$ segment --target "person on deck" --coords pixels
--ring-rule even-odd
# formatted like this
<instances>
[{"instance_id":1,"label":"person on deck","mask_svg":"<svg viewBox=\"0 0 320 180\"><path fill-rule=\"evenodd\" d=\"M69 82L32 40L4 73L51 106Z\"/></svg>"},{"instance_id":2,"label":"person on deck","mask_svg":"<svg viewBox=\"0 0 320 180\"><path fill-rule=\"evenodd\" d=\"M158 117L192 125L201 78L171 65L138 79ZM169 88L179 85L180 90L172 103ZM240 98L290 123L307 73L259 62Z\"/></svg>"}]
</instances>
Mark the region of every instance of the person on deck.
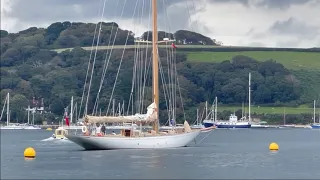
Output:
<instances>
[{"instance_id":1,"label":"person on deck","mask_svg":"<svg viewBox=\"0 0 320 180\"><path fill-rule=\"evenodd\" d=\"M101 131L104 136L106 132L106 128L104 124L103 124L101 128Z\"/></svg>"}]
</instances>

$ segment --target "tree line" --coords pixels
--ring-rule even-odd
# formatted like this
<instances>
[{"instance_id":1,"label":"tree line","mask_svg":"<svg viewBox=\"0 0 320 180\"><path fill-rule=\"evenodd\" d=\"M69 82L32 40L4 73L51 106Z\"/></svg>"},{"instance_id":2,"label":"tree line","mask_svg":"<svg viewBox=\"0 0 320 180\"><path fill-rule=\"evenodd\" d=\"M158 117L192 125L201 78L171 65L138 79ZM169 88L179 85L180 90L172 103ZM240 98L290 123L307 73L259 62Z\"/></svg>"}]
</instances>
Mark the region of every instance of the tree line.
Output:
<instances>
[{"instance_id":1,"label":"tree line","mask_svg":"<svg viewBox=\"0 0 320 180\"><path fill-rule=\"evenodd\" d=\"M12 113L11 117L17 121L24 121L26 117L25 108L29 105L32 98L43 99L47 113L41 117L37 115L36 120L46 119L50 121L60 120L65 107L70 105L70 99L73 95L75 102L80 102L86 74L90 52L77 46L91 46L95 27L94 23L82 23L58 22L52 24L46 29L32 27L18 33L9 33L1 29L1 65L0 69L1 77L1 106L7 93L10 92ZM215 96L219 96L219 103L233 105L248 101L248 72L252 73L252 104L267 105L282 105L297 106L302 103L300 99L302 95L302 87L297 78L287 69L283 65L271 60L263 62L244 56L236 56L229 60L219 63L208 63L188 62L185 52L176 53L177 61L177 69L185 111L188 119L195 119L195 108L200 106L206 101L212 102ZM133 65L133 58L136 52L132 50L126 50L114 97L117 102L129 102ZM110 66L108 70L99 101L99 107L105 112L116 75L122 50L113 50L112 56L110 60ZM169 35L176 38L178 43L200 45L215 45L214 40L194 32L181 30ZM96 59L96 66L93 77L92 95L89 99L88 111L91 112L93 107L103 69L103 65L106 51L98 51ZM107 45L113 27L118 27L117 23L102 23L102 32L101 45ZM128 44L134 44L134 33L127 30L120 30L115 40L115 44L123 45L129 33ZM166 111L164 95L160 94L160 105L162 117L162 121L166 121ZM58 53L49 49L56 48L66 48L68 47L77 47L72 50L68 50ZM179 119L183 119L182 105L178 103L176 111ZM165 59L165 49L159 49L160 59ZM150 94L152 85L147 83L146 94ZM148 41L150 33L146 32L141 37ZM161 37L165 37L166 32L159 32ZM150 102L152 98L148 96L146 101Z\"/></svg>"}]
</instances>

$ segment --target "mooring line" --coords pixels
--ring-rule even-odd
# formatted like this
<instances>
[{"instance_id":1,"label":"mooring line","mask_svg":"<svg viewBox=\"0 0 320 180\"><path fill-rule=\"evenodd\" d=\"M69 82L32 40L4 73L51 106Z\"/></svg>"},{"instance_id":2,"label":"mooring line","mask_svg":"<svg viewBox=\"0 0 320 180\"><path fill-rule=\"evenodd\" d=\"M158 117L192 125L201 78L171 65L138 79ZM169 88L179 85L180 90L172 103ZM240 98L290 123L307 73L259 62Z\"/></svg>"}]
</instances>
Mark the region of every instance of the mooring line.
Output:
<instances>
[{"instance_id":1,"label":"mooring line","mask_svg":"<svg viewBox=\"0 0 320 180\"><path fill-rule=\"evenodd\" d=\"M211 132L210 132L204 137L199 141L197 143L195 138L194 140L195 144L199 144L200 143L210 135L213 131L213 130L212 128Z\"/></svg>"}]
</instances>

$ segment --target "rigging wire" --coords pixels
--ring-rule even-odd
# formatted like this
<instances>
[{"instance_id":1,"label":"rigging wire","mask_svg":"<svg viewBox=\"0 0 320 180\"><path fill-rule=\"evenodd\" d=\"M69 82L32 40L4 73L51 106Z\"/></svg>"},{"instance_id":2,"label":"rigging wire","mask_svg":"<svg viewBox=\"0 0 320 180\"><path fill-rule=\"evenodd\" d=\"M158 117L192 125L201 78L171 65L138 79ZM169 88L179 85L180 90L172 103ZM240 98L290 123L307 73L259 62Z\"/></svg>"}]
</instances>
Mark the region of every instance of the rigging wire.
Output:
<instances>
[{"instance_id":1,"label":"rigging wire","mask_svg":"<svg viewBox=\"0 0 320 180\"><path fill-rule=\"evenodd\" d=\"M151 58L148 64L148 68L147 66L148 58L148 45L149 45L147 42L146 47L145 53L145 57L144 70L145 68L144 75L144 81L142 89L142 98L144 99L145 92L145 88L147 80L147 76L150 68L151 62ZM148 29L149 29L151 22L151 13L152 5L150 2L149 10L149 14ZM147 31L147 37L149 37L149 35L150 31ZM142 101L142 108L144 108L144 101Z\"/></svg>"},{"instance_id":2,"label":"rigging wire","mask_svg":"<svg viewBox=\"0 0 320 180\"><path fill-rule=\"evenodd\" d=\"M93 110L93 112L98 109L98 105L99 97L104 81L107 70L111 57L113 51L112 51L116 40L119 28L119 26L118 25L114 36L113 43L111 49L107 50L107 51L104 62L102 75L100 80L100 84L98 92L96 98ZM112 36L113 32L114 24L113 22L111 32L109 37L108 46L110 46ZM121 20L124 12L124 9L126 4L126 0L123 5L122 10L120 16L120 18ZM115 7L114 17L116 16L117 6L118 8L119 1L117 1L116 8Z\"/></svg>"},{"instance_id":3,"label":"rigging wire","mask_svg":"<svg viewBox=\"0 0 320 180\"><path fill-rule=\"evenodd\" d=\"M167 41L165 46L166 52L168 71L168 84L166 84L165 78L166 77L162 76L163 79L164 77L163 86L166 91L164 90L164 95L166 100L166 92L168 93L168 100L169 102L166 101L167 111L168 119L166 123L165 122L165 126L171 120L169 119L174 119L173 114L174 112L172 104L172 93L169 93L169 86L172 85L170 75L170 61L171 57L169 57L169 55L168 51L170 51L168 45ZM168 17L168 13L166 8L164 9L165 13L165 19L168 23L168 31L171 32L170 29L170 21ZM164 29L165 35L165 37L168 37L167 29L167 23L164 23L165 27ZM162 0L164 8L166 5L165 0ZM169 38L170 39L171 39L170 35ZM172 114L172 118L171 117ZM160 59L161 61L161 58Z\"/></svg>"},{"instance_id":4,"label":"rigging wire","mask_svg":"<svg viewBox=\"0 0 320 180\"><path fill-rule=\"evenodd\" d=\"M88 114L87 113L88 107L89 95L90 93L92 80L94 68L95 66L96 57L99 43L100 39L101 30L102 24L102 20L104 15L106 0L104 0L102 11L102 13L100 19L99 26L99 30L97 40L95 51L92 67L91 72L91 76L90 78L88 92L87 91L86 105L84 115Z\"/></svg>"},{"instance_id":5,"label":"rigging wire","mask_svg":"<svg viewBox=\"0 0 320 180\"><path fill-rule=\"evenodd\" d=\"M147 80L148 80L147 75L152 61L148 61L148 44L146 46L146 54L144 62L143 60L144 56L141 56L142 52L137 50L135 53L136 57L135 58L132 86L128 106L127 113L128 115L130 104L131 99L133 103L133 93L135 85L134 81L137 81L136 85L137 87L137 95L140 100L138 106L138 112L142 112L143 106L144 93ZM180 88L179 81L177 75L175 55L176 51L175 52L173 48L170 54L167 52L171 50L168 48L168 43L166 43L167 54L168 68L168 84L171 88L171 93L168 93L171 100L169 100L169 106L168 108L166 97L166 90L164 89L169 89L165 82L165 79L163 75L163 70L159 61L162 80L165 97L167 107L167 111L170 108L173 112L171 113L173 118L175 119L176 97L176 89L178 85L178 87L184 118L185 120L185 114L183 105L183 101ZM102 87L106 72L109 62L112 53L109 53L109 57L107 63L105 58L105 61L103 71L103 75L101 79L99 89L93 110L93 114L98 108L99 95ZM121 59L112 91L107 110L107 115L109 110L111 101L114 91L118 77L127 43L130 32L128 32L124 49L122 55ZM87 114L88 98L89 94L92 80L93 73L93 68L91 73L90 82L87 98L86 107L85 111ZM101 22L99 30L97 45L98 47L101 28ZM143 0L142 5L141 18L142 20L144 5L144 0ZM94 68L97 50L97 46L96 48L95 56L92 67ZM167 10L165 9L167 21L170 22L169 20ZM137 0L134 11L133 18L135 14L138 2ZM112 33L110 34L108 46L110 44L111 38ZM112 47L110 51L112 52L116 37L115 38ZM149 38L150 31L147 31L147 37ZM138 43L136 47L140 48L140 43ZM170 31L170 23L169 23L168 27ZM149 19L152 18L149 13ZM145 70L142 76L143 69ZM104 13L104 7L103 12L102 17ZM148 62L148 68L146 68ZM145 68L143 68L143 62ZM123 10L121 14L122 17ZM106 56L107 59L108 52ZM163 0L164 5L165 1ZM148 10L151 11L151 8ZM169 112L168 115L170 117ZM190 16L190 9L189 14ZM150 19L149 22L150 25Z\"/></svg>"},{"instance_id":6,"label":"rigging wire","mask_svg":"<svg viewBox=\"0 0 320 180\"><path fill-rule=\"evenodd\" d=\"M140 42L136 42L138 43L135 43L135 50L134 65L133 70L132 85L130 93L129 101L126 114L128 115L129 113L130 106L132 106L132 114L133 112L133 107L134 101L136 101L136 105L141 107L136 107L136 111L140 113L142 112L144 108L143 101L145 93L145 87L147 83L148 79L147 76L150 68L152 57L148 58L148 48L149 44L147 42L145 50L145 55L143 58L142 51L143 53L141 45L140 47ZM140 77L137 76L138 72L138 60L141 59L141 68L140 66L141 71L140 74L144 69L144 71L143 78L141 74L140 75ZM151 6L152 4L150 3L149 11L148 15L148 29L150 28L151 20ZM142 5L143 3L142 8L143 7L141 11L140 22L142 25L143 21L143 17L144 7L148 8L144 5L144 0L143 0ZM139 78L141 82L143 79L143 83L140 82L140 93L137 92L139 92L139 86L137 86L139 80ZM134 100L134 92L136 92L137 94L136 100ZM147 31L147 39L149 36L150 31ZM144 67L143 69L142 65L144 61ZM144 38L143 35L145 34L142 34L142 39ZM147 65L148 62L148 67ZM143 100L141 101L138 100Z\"/></svg>"},{"instance_id":7,"label":"rigging wire","mask_svg":"<svg viewBox=\"0 0 320 180\"><path fill-rule=\"evenodd\" d=\"M84 99L84 95L85 93L86 87L88 76L89 71L91 63L91 61L93 50L95 40L96 36L97 29L98 25L98 22L95 26L94 35L92 42L91 50L90 53L88 61L87 71L86 74L85 81L82 94L79 110L78 115L78 117L80 117L82 105ZM98 16L100 13L100 6L98 10ZM100 4L102 4L102 0L100 2Z\"/></svg>"},{"instance_id":8,"label":"rigging wire","mask_svg":"<svg viewBox=\"0 0 320 180\"><path fill-rule=\"evenodd\" d=\"M167 94L168 94L167 90L168 91L166 87L166 83L163 70L162 65L160 60L159 62L160 72L161 80L163 85L162 85L164 93L164 95L166 106L167 111L168 115L168 119L170 119L169 108L168 99Z\"/></svg>"},{"instance_id":9,"label":"rigging wire","mask_svg":"<svg viewBox=\"0 0 320 180\"><path fill-rule=\"evenodd\" d=\"M7 95L4 102L3 108L1 112L0 121L1 121L6 104L7 106L6 102L7 104L8 95ZM8 112L7 111L7 113L8 113Z\"/></svg>"},{"instance_id":10,"label":"rigging wire","mask_svg":"<svg viewBox=\"0 0 320 180\"><path fill-rule=\"evenodd\" d=\"M147 76L149 73L149 71L151 67L152 58L150 57L149 59L151 60L148 61L148 51L149 45L147 42L146 46L145 61L145 68L146 70L144 76L145 82L144 80L143 91L143 95L145 94L144 91L146 84L148 84L148 80ZM151 17L152 11L151 13L152 7L152 3L150 3L149 10L148 28L149 29L151 25L151 19L152 15ZM146 40L149 40L150 31L147 31L147 37L148 39ZM147 65L147 61L148 63L149 61L148 66L147 68Z\"/></svg>"},{"instance_id":11,"label":"rigging wire","mask_svg":"<svg viewBox=\"0 0 320 180\"><path fill-rule=\"evenodd\" d=\"M149 69L146 68L147 64L148 56L147 58L148 50L147 48L145 56L143 56L143 52L140 47L140 43L141 44L139 41L138 46L139 51L138 57L140 63L139 64L140 72L138 81L139 79L138 87L137 92L138 90L138 95L137 102L139 102L138 107L138 112L141 113L143 112L144 108L145 85L147 80L146 77ZM140 19L140 23L142 26L143 22L143 19L145 8L147 8L147 6L145 6L145 0L142 1L142 6ZM149 14L148 28L149 28L151 21L151 6L152 4L150 2L149 10ZM149 31L147 31L147 36L149 36ZM148 42L147 45L148 47Z\"/></svg>"},{"instance_id":12,"label":"rigging wire","mask_svg":"<svg viewBox=\"0 0 320 180\"><path fill-rule=\"evenodd\" d=\"M112 90L111 97L110 97L108 106L106 114L108 114L109 108L110 108L111 100L113 96L114 90L116 86L117 81L119 73L123 59L125 50L126 50L127 43L130 33L130 31L128 31L128 32L125 43L121 58L119 66L117 71L116 78L114 82L114 85ZM132 18L133 21L133 19L137 8L138 0L136 0L136 2Z\"/></svg>"}]
</instances>

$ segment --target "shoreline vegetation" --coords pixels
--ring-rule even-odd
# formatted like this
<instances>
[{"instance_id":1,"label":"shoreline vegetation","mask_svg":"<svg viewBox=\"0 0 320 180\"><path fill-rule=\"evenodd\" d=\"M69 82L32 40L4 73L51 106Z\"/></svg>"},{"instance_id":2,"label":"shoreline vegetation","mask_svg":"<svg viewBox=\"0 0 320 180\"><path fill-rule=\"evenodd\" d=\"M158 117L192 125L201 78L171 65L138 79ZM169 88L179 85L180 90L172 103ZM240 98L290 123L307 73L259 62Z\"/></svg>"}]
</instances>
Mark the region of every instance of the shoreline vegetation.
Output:
<instances>
[{"instance_id":1,"label":"shoreline vegetation","mask_svg":"<svg viewBox=\"0 0 320 180\"><path fill-rule=\"evenodd\" d=\"M224 46L217 44L215 40L195 32L180 30L174 33L159 32L159 38L164 38L166 34L176 39L177 63L177 70L181 84L185 111L191 124L196 118L196 108L202 108L205 101L212 102L216 95L219 100L218 110L221 120L226 118L235 111L241 117L241 105L236 105L247 101L247 73L252 71L252 82L253 86L252 99L252 116L271 123L282 123L284 111L286 112L286 123L312 123L313 111L312 100L317 99L317 113L319 112L320 100L319 96L320 88L320 48L287 48ZM46 28L31 27L17 33L10 33L1 29L1 100L9 91L11 96L10 108L15 112L11 114L13 121L25 119L26 115L24 108L28 106L34 96L38 103L44 98L44 105L47 112L43 115L35 114L35 122L45 121L54 122L62 118L63 108L70 105L70 98L74 95L74 102L80 102L94 31L96 24L92 23L71 23L67 21L54 23ZM134 53L134 33L121 28L116 38L106 81L112 84L115 78L116 72L123 48L126 48L126 54L119 79L118 89L115 95L117 102L128 101L131 84L127 85L131 81ZM110 32L111 26L119 26L113 22L106 23L102 21L102 36L97 55L97 68L93 80L99 81L105 54L111 46L106 46L108 41L111 36ZM100 107L104 109L107 103L105 102L111 91L110 86L105 85L101 96L105 98ZM171 47L171 43L167 45L159 45L159 55L165 59L164 48ZM140 37L144 40L150 40L151 34L146 32ZM177 111L179 120L183 118L182 109L178 107ZM165 104L162 98L161 105L162 113L165 114ZM150 93L150 84L146 88L146 94ZM147 45L140 45L141 50L146 49ZM129 32L128 44L124 46ZM92 91L96 91L98 87L93 87ZM146 99L146 105L151 100ZM166 119L164 114L161 118Z\"/></svg>"}]
</instances>

